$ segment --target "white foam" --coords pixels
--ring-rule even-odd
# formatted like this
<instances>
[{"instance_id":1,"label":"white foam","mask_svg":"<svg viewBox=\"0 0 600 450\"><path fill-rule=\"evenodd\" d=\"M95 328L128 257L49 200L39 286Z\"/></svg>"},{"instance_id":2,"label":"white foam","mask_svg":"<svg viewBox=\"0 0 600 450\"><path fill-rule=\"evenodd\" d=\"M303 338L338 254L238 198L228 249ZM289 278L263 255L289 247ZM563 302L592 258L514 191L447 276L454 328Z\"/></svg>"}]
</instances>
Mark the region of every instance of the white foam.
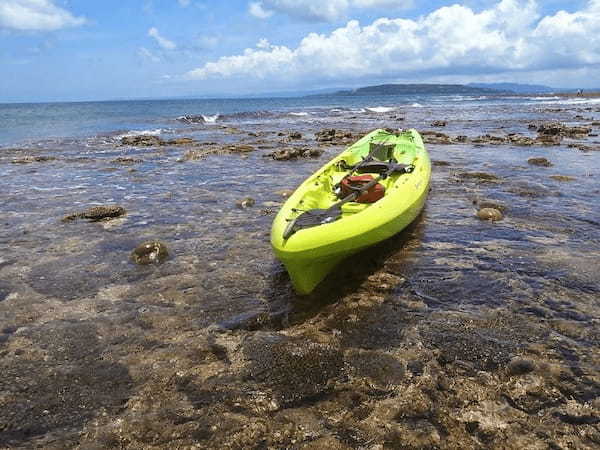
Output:
<instances>
[{"instance_id":1,"label":"white foam","mask_svg":"<svg viewBox=\"0 0 600 450\"><path fill-rule=\"evenodd\" d=\"M410 105L413 107L423 107L423 105L419 103L416 102Z\"/></svg>"},{"instance_id":2,"label":"white foam","mask_svg":"<svg viewBox=\"0 0 600 450\"><path fill-rule=\"evenodd\" d=\"M370 107L366 108L368 111L376 113L385 113L389 112L394 111L397 109L393 107L387 107L379 106L377 107Z\"/></svg>"},{"instance_id":3,"label":"white foam","mask_svg":"<svg viewBox=\"0 0 600 450\"><path fill-rule=\"evenodd\" d=\"M156 129L150 130L133 130L129 131L126 133L118 135L117 138L130 137L146 135L151 136L149 135L156 136L157 136L167 131L160 128Z\"/></svg>"},{"instance_id":4,"label":"white foam","mask_svg":"<svg viewBox=\"0 0 600 450\"><path fill-rule=\"evenodd\" d=\"M214 114L216 115L202 115L202 117L205 123L216 123L216 122L220 116L219 114Z\"/></svg>"},{"instance_id":5,"label":"white foam","mask_svg":"<svg viewBox=\"0 0 600 450\"><path fill-rule=\"evenodd\" d=\"M290 112L289 115L301 117L309 116L311 114L307 112Z\"/></svg>"}]
</instances>

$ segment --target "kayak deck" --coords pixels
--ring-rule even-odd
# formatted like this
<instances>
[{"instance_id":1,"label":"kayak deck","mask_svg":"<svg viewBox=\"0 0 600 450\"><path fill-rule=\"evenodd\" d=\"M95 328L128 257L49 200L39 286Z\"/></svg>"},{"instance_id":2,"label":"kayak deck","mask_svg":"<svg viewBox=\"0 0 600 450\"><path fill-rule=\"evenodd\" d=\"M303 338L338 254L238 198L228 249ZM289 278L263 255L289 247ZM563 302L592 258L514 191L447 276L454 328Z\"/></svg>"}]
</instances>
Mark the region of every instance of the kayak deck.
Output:
<instances>
[{"instance_id":1,"label":"kayak deck","mask_svg":"<svg viewBox=\"0 0 600 450\"><path fill-rule=\"evenodd\" d=\"M384 130L374 130L333 159L303 182L281 209L274 221L271 234L271 242L276 255L284 264L298 293L307 294L345 257L392 236L412 222L422 209L428 190L431 167L427 153L418 132L411 130L398 134L390 133ZM381 148L387 149L387 157L398 163L414 166L413 173L395 174L378 181L386 188L384 197L373 203L360 203L352 201L341 205L341 215L331 222L301 229L285 239L284 234L287 225L305 212L316 209L327 209L339 202L340 198L336 191L336 186L349 173L348 166L354 166L368 156L372 156ZM373 177L380 176L373 172Z\"/></svg>"}]
</instances>

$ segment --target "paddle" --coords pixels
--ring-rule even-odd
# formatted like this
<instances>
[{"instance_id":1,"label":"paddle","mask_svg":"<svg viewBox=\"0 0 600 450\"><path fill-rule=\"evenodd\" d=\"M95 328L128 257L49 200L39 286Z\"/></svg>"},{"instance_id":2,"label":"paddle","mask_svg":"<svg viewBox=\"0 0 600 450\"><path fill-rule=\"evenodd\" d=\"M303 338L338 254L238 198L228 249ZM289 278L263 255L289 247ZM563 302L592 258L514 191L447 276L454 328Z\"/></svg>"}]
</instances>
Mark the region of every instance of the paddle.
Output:
<instances>
[{"instance_id":1,"label":"paddle","mask_svg":"<svg viewBox=\"0 0 600 450\"><path fill-rule=\"evenodd\" d=\"M304 228L330 223L340 218L342 213L341 208L343 204L356 200L363 193L367 191L374 186L380 181L395 173L410 173L414 170L414 166L410 165L394 163L388 165L388 170L359 188L355 188L354 191L328 208L324 209L313 209L305 211L294 219L291 219L284 231L283 236L284 240L287 239L296 232Z\"/></svg>"}]
</instances>

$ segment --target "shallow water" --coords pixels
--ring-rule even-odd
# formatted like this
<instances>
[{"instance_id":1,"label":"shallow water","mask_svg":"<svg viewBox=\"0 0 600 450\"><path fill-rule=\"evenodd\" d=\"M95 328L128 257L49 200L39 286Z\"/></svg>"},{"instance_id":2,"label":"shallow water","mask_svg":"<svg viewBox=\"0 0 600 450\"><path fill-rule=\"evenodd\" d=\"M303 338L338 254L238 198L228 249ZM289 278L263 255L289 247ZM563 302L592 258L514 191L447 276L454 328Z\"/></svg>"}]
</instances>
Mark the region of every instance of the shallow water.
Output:
<instances>
[{"instance_id":1,"label":"shallow water","mask_svg":"<svg viewBox=\"0 0 600 450\"><path fill-rule=\"evenodd\" d=\"M593 448L600 444L600 196L600 152L584 152L565 146L514 147L507 145L427 145L434 165L431 190L424 212L407 230L343 263L310 297L296 297L282 265L274 259L269 242L270 223L284 199L279 191L295 188L303 179L344 148L316 143L314 132L333 127L360 133L379 127L431 129L432 120L448 120L443 132L452 135L530 133L529 122L554 121L582 125L600 119L600 109L594 104L487 102L425 102L421 107L369 99L338 111L312 104L288 105L274 114L246 114L218 120L216 124L173 122L164 139L184 136L221 146L241 142L257 149L245 154L215 154L199 160L181 161L190 146L138 147L120 146L120 137L136 127L108 127L80 136L24 140L0 151L2 186L0 232L0 352L3 377L0 383L0 444L8 446L172 448L176 446L206 448L507 448ZM62 216L100 204L119 204L128 215L106 222L61 222ZM140 242L157 239L167 244L171 257L161 265L136 266L129 255ZM263 156L281 147L323 148L320 158L281 162ZM487 200L505 206L503 221L483 222L476 218L477 205ZM460 177L465 172L482 172L499 177L495 182ZM12 164L25 155L56 157L53 161ZM531 166L530 157L547 157L553 167ZM257 202L248 209L235 203L249 196ZM136 164L119 164L118 156L142 159ZM287 140L288 131L301 131L302 140ZM578 141L598 147L598 136ZM556 181L551 175L569 175L574 181ZM153 118L149 131L163 126ZM177 115L201 113L183 108ZM383 112L359 112L369 106Z\"/></svg>"}]
</instances>

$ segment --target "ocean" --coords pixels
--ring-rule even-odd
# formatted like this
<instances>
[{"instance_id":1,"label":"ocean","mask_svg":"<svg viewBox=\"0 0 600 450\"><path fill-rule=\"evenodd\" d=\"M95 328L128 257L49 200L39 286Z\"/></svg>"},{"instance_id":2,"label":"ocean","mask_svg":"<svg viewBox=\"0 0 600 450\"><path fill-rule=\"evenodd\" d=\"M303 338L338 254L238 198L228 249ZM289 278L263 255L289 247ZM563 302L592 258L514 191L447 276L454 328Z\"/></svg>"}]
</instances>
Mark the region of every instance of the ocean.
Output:
<instances>
[{"instance_id":1,"label":"ocean","mask_svg":"<svg viewBox=\"0 0 600 450\"><path fill-rule=\"evenodd\" d=\"M124 101L0 105L0 447L88 448L366 448L592 448L600 442L597 428L600 415L600 213L600 103L597 98L533 96L422 96ZM272 220L291 190L357 138L376 128L421 130L434 167L425 211L406 230L344 263L309 297L296 296L284 267L274 258L269 239ZM162 263L139 265L132 260L133 250L146 241L161 241L169 255ZM95 206L123 207L124 216L92 222L81 214ZM497 222L481 221L476 214L484 207L496 208L504 217ZM332 142L319 139L320 130L339 130Z\"/></svg>"}]
</instances>

